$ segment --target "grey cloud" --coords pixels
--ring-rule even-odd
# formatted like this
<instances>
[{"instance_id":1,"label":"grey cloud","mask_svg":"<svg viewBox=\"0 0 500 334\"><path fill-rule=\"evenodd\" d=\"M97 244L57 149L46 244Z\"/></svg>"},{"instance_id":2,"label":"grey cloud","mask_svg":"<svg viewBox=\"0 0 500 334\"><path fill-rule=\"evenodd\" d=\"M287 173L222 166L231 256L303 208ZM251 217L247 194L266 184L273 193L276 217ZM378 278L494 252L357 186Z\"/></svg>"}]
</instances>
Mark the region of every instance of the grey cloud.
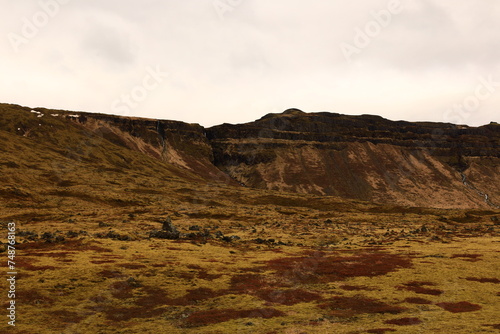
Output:
<instances>
[{"instance_id":1,"label":"grey cloud","mask_svg":"<svg viewBox=\"0 0 500 334\"><path fill-rule=\"evenodd\" d=\"M375 40L373 49L363 55L388 66L398 66L405 70L434 70L438 68L449 68L455 71L459 71L467 66L476 66L484 68L490 68L498 64L500 53L500 42L496 33L500 28L500 23L493 12L486 12L479 6L467 12L467 16L453 16L450 6L444 6L435 1L422 1L417 8L411 9L403 12L380 38L380 42Z\"/></svg>"},{"instance_id":2,"label":"grey cloud","mask_svg":"<svg viewBox=\"0 0 500 334\"><path fill-rule=\"evenodd\" d=\"M125 32L119 31L112 27L106 26L93 27L92 31L88 32L82 45L84 52L107 62L107 65L112 64L126 64L133 63L135 56L134 48L132 44L131 37Z\"/></svg>"}]
</instances>

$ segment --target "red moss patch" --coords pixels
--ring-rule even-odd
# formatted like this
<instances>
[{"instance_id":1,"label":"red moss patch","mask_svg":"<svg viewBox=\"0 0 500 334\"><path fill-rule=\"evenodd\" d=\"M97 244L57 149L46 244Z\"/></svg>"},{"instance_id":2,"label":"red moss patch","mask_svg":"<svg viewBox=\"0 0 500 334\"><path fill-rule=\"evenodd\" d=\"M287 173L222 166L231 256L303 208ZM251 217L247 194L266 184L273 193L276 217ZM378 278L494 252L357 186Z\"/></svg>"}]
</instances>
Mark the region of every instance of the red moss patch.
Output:
<instances>
[{"instance_id":1,"label":"red moss patch","mask_svg":"<svg viewBox=\"0 0 500 334\"><path fill-rule=\"evenodd\" d=\"M32 259L26 258L18 258L16 261L16 266L22 270L34 271L53 270L58 269L58 267L56 267L49 265L35 265L33 264L37 261Z\"/></svg>"},{"instance_id":2,"label":"red moss patch","mask_svg":"<svg viewBox=\"0 0 500 334\"><path fill-rule=\"evenodd\" d=\"M500 280L495 278L481 278L467 277L466 280L470 281L474 281L482 283L490 283L499 284L500 282Z\"/></svg>"},{"instance_id":3,"label":"red moss patch","mask_svg":"<svg viewBox=\"0 0 500 334\"><path fill-rule=\"evenodd\" d=\"M397 330L390 328L382 328L378 329L372 329L367 331L367 333L379 334L383 334L387 332L394 332Z\"/></svg>"},{"instance_id":4,"label":"red moss patch","mask_svg":"<svg viewBox=\"0 0 500 334\"><path fill-rule=\"evenodd\" d=\"M209 281L211 281L219 278L222 277L222 274L210 274L206 271L204 270L202 270L198 272L198 278L201 279Z\"/></svg>"},{"instance_id":5,"label":"red moss patch","mask_svg":"<svg viewBox=\"0 0 500 334\"><path fill-rule=\"evenodd\" d=\"M136 318L151 318L161 316L165 311L162 309L157 309L141 307L124 308L120 308L108 307L104 312L108 320L115 321L125 321L130 320Z\"/></svg>"},{"instance_id":6,"label":"red moss patch","mask_svg":"<svg viewBox=\"0 0 500 334\"><path fill-rule=\"evenodd\" d=\"M249 268L239 268L240 272L249 272L258 273L262 272L262 269L257 267L253 267Z\"/></svg>"},{"instance_id":7,"label":"red moss patch","mask_svg":"<svg viewBox=\"0 0 500 334\"><path fill-rule=\"evenodd\" d=\"M167 293L163 290L158 288L148 287L144 287L143 290L146 294L135 301L136 305L149 309L159 306L164 305L172 305L172 299L168 297Z\"/></svg>"},{"instance_id":8,"label":"red moss patch","mask_svg":"<svg viewBox=\"0 0 500 334\"><path fill-rule=\"evenodd\" d=\"M337 256L325 257L321 253L312 257L295 257L276 259L268 262L268 267L277 271L277 274L282 276L286 279L296 283L300 282L305 283L314 283L338 281L344 280L351 277L373 277L387 274L401 268L408 268L412 266L410 258L388 253L362 253L358 255L345 257Z\"/></svg>"},{"instance_id":9,"label":"red moss patch","mask_svg":"<svg viewBox=\"0 0 500 334\"><path fill-rule=\"evenodd\" d=\"M445 292L443 290L426 288L423 286L434 286L435 284L431 282L413 281L410 282L406 283L405 282L404 286L399 286L398 289L404 289L410 291L412 291L419 294L436 295L440 295Z\"/></svg>"},{"instance_id":10,"label":"red moss patch","mask_svg":"<svg viewBox=\"0 0 500 334\"><path fill-rule=\"evenodd\" d=\"M108 299L104 296L100 295L96 295L91 297L90 296L89 300L95 303L103 303L107 301Z\"/></svg>"},{"instance_id":11,"label":"red moss patch","mask_svg":"<svg viewBox=\"0 0 500 334\"><path fill-rule=\"evenodd\" d=\"M436 284L432 282L426 281L411 281L404 284L406 286L418 287L423 286L435 286Z\"/></svg>"},{"instance_id":12,"label":"red moss patch","mask_svg":"<svg viewBox=\"0 0 500 334\"><path fill-rule=\"evenodd\" d=\"M447 303L445 302L441 303L437 303L436 305L452 313L469 312L477 311L483 308L480 305L474 304L464 301L463 302L453 303Z\"/></svg>"},{"instance_id":13,"label":"red moss patch","mask_svg":"<svg viewBox=\"0 0 500 334\"><path fill-rule=\"evenodd\" d=\"M67 240L60 243L48 243L43 241L29 242L17 245L18 249L26 250L33 249L43 249L52 250L57 249L61 250L78 251L93 251L102 253L103 252L112 252L111 249L106 248L96 245L101 243L96 241L86 242L82 240Z\"/></svg>"},{"instance_id":14,"label":"red moss patch","mask_svg":"<svg viewBox=\"0 0 500 334\"><path fill-rule=\"evenodd\" d=\"M97 264L113 263L117 262L114 260L91 260L90 263Z\"/></svg>"},{"instance_id":15,"label":"red moss patch","mask_svg":"<svg viewBox=\"0 0 500 334\"><path fill-rule=\"evenodd\" d=\"M229 309L213 310L196 312L190 315L185 321L183 327L196 327L219 323L224 322L235 319L248 318L262 318L267 319L275 317L285 316L285 313L271 308L263 309L239 310Z\"/></svg>"},{"instance_id":16,"label":"red moss patch","mask_svg":"<svg viewBox=\"0 0 500 334\"><path fill-rule=\"evenodd\" d=\"M152 264L153 267L160 268L166 267L171 264L173 263L169 262L165 262L163 263L158 263Z\"/></svg>"},{"instance_id":17,"label":"red moss patch","mask_svg":"<svg viewBox=\"0 0 500 334\"><path fill-rule=\"evenodd\" d=\"M58 262L66 263L70 263L75 261L71 259L70 259L57 259Z\"/></svg>"},{"instance_id":18,"label":"red moss patch","mask_svg":"<svg viewBox=\"0 0 500 334\"><path fill-rule=\"evenodd\" d=\"M187 268L190 269L200 270L203 269L201 266L193 264L189 265L187 265Z\"/></svg>"},{"instance_id":19,"label":"red moss patch","mask_svg":"<svg viewBox=\"0 0 500 334\"><path fill-rule=\"evenodd\" d=\"M46 296L39 291L38 290L18 289L20 290L16 292L16 301L24 305L50 305L54 304L54 300L50 297Z\"/></svg>"},{"instance_id":20,"label":"red moss patch","mask_svg":"<svg viewBox=\"0 0 500 334\"><path fill-rule=\"evenodd\" d=\"M52 311L47 313L52 317L49 318L54 319L56 319L62 322L67 323L78 323L82 321L85 317L81 315L76 312L65 310L55 310L57 311Z\"/></svg>"},{"instance_id":21,"label":"red moss patch","mask_svg":"<svg viewBox=\"0 0 500 334\"><path fill-rule=\"evenodd\" d=\"M128 269L139 269L146 268L146 266L141 264L129 263L124 263L122 264L118 264L117 266Z\"/></svg>"},{"instance_id":22,"label":"red moss patch","mask_svg":"<svg viewBox=\"0 0 500 334\"><path fill-rule=\"evenodd\" d=\"M17 278L18 282L19 280L23 280L29 277L35 276L33 274L29 274L24 272L18 272L16 280Z\"/></svg>"},{"instance_id":23,"label":"red moss patch","mask_svg":"<svg viewBox=\"0 0 500 334\"><path fill-rule=\"evenodd\" d=\"M286 305L294 305L303 302L308 302L320 300L323 298L318 294L306 291L301 289L280 290L266 289L255 291L255 295L264 300L268 302L281 304Z\"/></svg>"},{"instance_id":24,"label":"red moss patch","mask_svg":"<svg viewBox=\"0 0 500 334\"><path fill-rule=\"evenodd\" d=\"M75 254L75 252L65 251L61 252L27 252L23 255L27 256L44 257L57 258L66 257L67 255L71 255Z\"/></svg>"},{"instance_id":25,"label":"red moss patch","mask_svg":"<svg viewBox=\"0 0 500 334\"><path fill-rule=\"evenodd\" d=\"M204 269L201 266L192 264L187 266L188 269L196 270L198 271L197 276L200 279L211 281L215 279L219 278L223 275L221 274L210 274ZM193 279L194 278L194 274L192 274Z\"/></svg>"},{"instance_id":26,"label":"red moss patch","mask_svg":"<svg viewBox=\"0 0 500 334\"><path fill-rule=\"evenodd\" d=\"M185 296L172 300L172 304L179 305L187 305L196 304L201 301L214 298L222 295L224 293L216 292L211 289L207 288L196 288L198 289L188 290L188 292Z\"/></svg>"},{"instance_id":27,"label":"red moss patch","mask_svg":"<svg viewBox=\"0 0 500 334\"><path fill-rule=\"evenodd\" d=\"M455 258L478 258L484 256L481 254L454 254L450 257Z\"/></svg>"},{"instance_id":28,"label":"red moss patch","mask_svg":"<svg viewBox=\"0 0 500 334\"><path fill-rule=\"evenodd\" d=\"M236 275L231 277L231 287L228 292L234 292L238 293L251 291L260 289L266 286L268 284L264 284L264 279L262 275L254 274L242 274Z\"/></svg>"},{"instance_id":29,"label":"red moss patch","mask_svg":"<svg viewBox=\"0 0 500 334\"><path fill-rule=\"evenodd\" d=\"M332 315L339 317L350 317L361 314L377 314L384 313L397 314L406 310L406 308L389 305L383 302L361 296L350 297L336 296L328 300L328 302L319 306L320 308L332 310Z\"/></svg>"},{"instance_id":30,"label":"red moss patch","mask_svg":"<svg viewBox=\"0 0 500 334\"><path fill-rule=\"evenodd\" d=\"M164 305L177 305L181 306L194 305L202 301L213 298L218 297L224 294L224 292L217 292L212 290L208 288L200 288L189 290L187 294L181 297L177 298L170 298L164 290L156 288L150 287L146 287L142 290L147 294L134 301L136 305L149 308Z\"/></svg>"},{"instance_id":31,"label":"red moss patch","mask_svg":"<svg viewBox=\"0 0 500 334\"><path fill-rule=\"evenodd\" d=\"M182 273L178 273L176 276L185 280L193 280L195 277L196 276L195 273L188 272L184 272Z\"/></svg>"},{"instance_id":32,"label":"red moss patch","mask_svg":"<svg viewBox=\"0 0 500 334\"><path fill-rule=\"evenodd\" d=\"M481 261L480 257L484 256L481 254L454 254L450 257L455 258L460 258L465 261L475 262L480 261Z\"/></svg>"},{"instance_id":33,"label":"red moss patch","mask_svg":"<svg viewBox=\"0 0 500 334\"><path fill-rule=\"evenodd\" d=\"M53 270L58 269L60 268L56 267L47 265L38 266L31 265L24 267L21 268L27 270L36 271Z\"/></svg>"},{"instance_id":34,"label":"red moss patch","mask_svg":"<svg viewBox=\"0 0 500 334\"><path fill-rule=\"evenodd\" d=\"M111 291L111 295L116 298L120 299L131 298L133 295L132 291L135 289L129 282L125 281L121 281L111 284L109 287Z\"/></svg>"},{"instance_id":35,"label":"red moss patch","mask_svg":"<svg viewBox=\"0 0 500 334\"><path fill-rule=\"evenodd\" d=\"M491 325L482 325L484 326L493 327L491 328L496 329L500 330L500 324L495 324Z\"/></svg>"},{"instance_id":36,"label":"red moss patch","mask_svg":"<svg viewBox=\"0 0 500 334\"><path fill-rule=\"evenodd\" d=\"M347 291L373 291L374 289L367 286L361 286L345 285L341 285L340 288Z\"/></svg>"},{"instance_id":37,"label":"red moss patch","mask_svg":"<svg viewBox=\"0 0 500 334\"><path fill-rule=\"evenodd\" d=\"M401 318L399 319L394 319L385 321L384 323L389 324L391 324L401 326L417 325L423 322L418 318Z\"/></svg>"},{"instance_id":38,"label":"red moss patch","mask_svg":"<svg viewBox=\"0 0 500 334\"><path fill-rule=\"evenodd\" d=\"M97 273L97 275L101 277L109 278L113 278L124 277L124 276L120 271L104 270Z\"/></svg>"},{"instance_id":39,"label":"red moss patch","mask_svg":"<svg viewBox=\"0 0 500 334\"><path fill-rule=\"evenodd\" d=\"M422 298L415 297L413 298L406 298L404 301L408 303L417 304L432 304L432 302L426 299Z\"/></svg>"}]
</instances>

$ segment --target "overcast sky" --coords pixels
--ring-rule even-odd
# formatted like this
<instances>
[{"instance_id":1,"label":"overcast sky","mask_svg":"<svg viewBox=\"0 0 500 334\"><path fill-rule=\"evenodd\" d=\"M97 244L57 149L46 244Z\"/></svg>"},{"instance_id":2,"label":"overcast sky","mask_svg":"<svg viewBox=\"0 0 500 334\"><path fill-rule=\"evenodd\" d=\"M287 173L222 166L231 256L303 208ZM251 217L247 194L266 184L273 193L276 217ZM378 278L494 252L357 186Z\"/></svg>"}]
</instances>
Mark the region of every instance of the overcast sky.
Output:
<instances>
[{"instance_id":1,"label":"overcast sky","mask_svg":"<svg viewBox=\"0 0 500 334\"><path fill-rule=\"evenodd\" d=\"M0 101L35 107L43 107L179 120L209 126L222 123L243 123L293 107L308 111L328 111L346 114L376 114L394 120L426 120L478 125L500 120L500 2L496 0L469 1L461 0L356 0L350 1L298 0L146 0L139 1L98 0L47 0L35 1L1 0L0 27L3 34L0 44Z\"/></svg>"}]
</instances>

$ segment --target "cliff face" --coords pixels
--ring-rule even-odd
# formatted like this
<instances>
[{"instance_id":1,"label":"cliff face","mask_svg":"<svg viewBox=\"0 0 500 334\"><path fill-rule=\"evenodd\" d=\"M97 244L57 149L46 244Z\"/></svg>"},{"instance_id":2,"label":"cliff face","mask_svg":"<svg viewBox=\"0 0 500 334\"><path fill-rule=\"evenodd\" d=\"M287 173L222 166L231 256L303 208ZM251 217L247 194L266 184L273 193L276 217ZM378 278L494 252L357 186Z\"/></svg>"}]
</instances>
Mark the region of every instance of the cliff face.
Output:
<instances>
[{"instance_id":1,"label":"cliff face","mask_svg":"<svg viewBox=\"0 0 500 334\"><path fill-rule=\"evenodd\" d=\"M77 112L58 111L39 108L33 110L24 107L0 104L0 132L4 132L7 143L19 138L26 142L26 156L45 156L44 151L54 152L53 160L76 160L82 167L118 171L133 166L138 172L145 163L151 173L164 173L188 180L199 180L281 191L327 195L392 204L448 208L491 208L500 205L500 125L492 124L476 128L439 123L393 122L374 115L350 116L328 113L304 113L293 108L281 114L271 114L251 123L235 125L225 124L206 129L199 125L180 122ZM12 144L9 160L16 154L16 146ZM30 147L30 141L39 145Z\"/></svg>"},{"instance_id":2,"label":"cliff face","mask_svg":"<svg viewBox=\"0 0 500 334\"><path fill-rule=\"evenodd\" d=\"M393 122L377 116L349 116L327 113L306 113L293 109L281 114L270 114L252 123L237 125L225 124L206 130L213 148L215 165L241 183L251 187L324 195L333 195L376 202L409 205L443 207L487 207L495 205L495 200L500 198L500 126L493 124L477 128L438 123Z\"/></svg>"},{"instance_id":3,"label":"cliff face","mask_svg":"<svg viewBox=\"0 0 500 334\"><path fill-rule=\"evenodd\" d=\"M154 158L188 170L200 176L205 179L223 181L236 184L228 176L213 165L213 156L210 144L205 135L205 129L197 124L188 124L183 122L129 117L122 117L110 115L83 113L79 113L79 117L75 119L83 126L113 143L150 156Z\"/></svg>"}]
</instances>

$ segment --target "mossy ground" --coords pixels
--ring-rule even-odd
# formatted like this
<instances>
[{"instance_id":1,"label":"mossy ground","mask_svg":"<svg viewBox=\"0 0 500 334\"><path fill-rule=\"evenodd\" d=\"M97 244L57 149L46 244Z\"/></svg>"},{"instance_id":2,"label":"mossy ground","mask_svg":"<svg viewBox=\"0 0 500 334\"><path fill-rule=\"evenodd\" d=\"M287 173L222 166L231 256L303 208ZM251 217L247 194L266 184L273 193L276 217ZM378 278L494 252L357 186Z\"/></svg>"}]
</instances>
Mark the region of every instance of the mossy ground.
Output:
<instances>
[{"instance_id":1,"label":"mossy ground","mask_svg":"<svg viewBox=\"0 0 500 334\"><path fill-rule=\"evenodd\" d=\"M262 192L248 189L238 190L237 196L229 196L233 188L222 186L206 186L200 190L187 188L187 184L171 182L169 189L161 189L155 194L133 192L135 199L148 205L103 206L101 202L82 203L75 201L63 211L52 208L37 209L26 203L15 208L18 231L38 234L39 238L19 237L18 254L18 316L16 330L21 333L170 333L379 333L387 332L416 333L452 331L457 333L496 332L500 271L497 266L500 254L498 227L490 218L496 216L495 212L467 212L448 210L425 210L408 213L374 213L370 204L344 202L334 198L303 197L300 207L261 203ZM161 228L160 220L169 215L183 235L179 241L149 238L149 231ZM208 229L211 237L188 237L194 224L201 230ZM13 220L11 208L3 208L3 220ZM224 240L214 236L219 231L225 236L237 236L241 239ZM124 240L108 237L109 230L128 237ZM295 195L279 194L283 199L290 195L290 203L298 204ZM51 200L72 201L64 197L47 197L49 208ZM119 197L124 203L131 198L123 192ZM42 238L44 232L54 233L52 239ZM11 329L4 327L3 332L11 334ZM456 220L471 217L470 222ZM59 234L64 240L55 241Z\"/></svg>"}]
</instances>

